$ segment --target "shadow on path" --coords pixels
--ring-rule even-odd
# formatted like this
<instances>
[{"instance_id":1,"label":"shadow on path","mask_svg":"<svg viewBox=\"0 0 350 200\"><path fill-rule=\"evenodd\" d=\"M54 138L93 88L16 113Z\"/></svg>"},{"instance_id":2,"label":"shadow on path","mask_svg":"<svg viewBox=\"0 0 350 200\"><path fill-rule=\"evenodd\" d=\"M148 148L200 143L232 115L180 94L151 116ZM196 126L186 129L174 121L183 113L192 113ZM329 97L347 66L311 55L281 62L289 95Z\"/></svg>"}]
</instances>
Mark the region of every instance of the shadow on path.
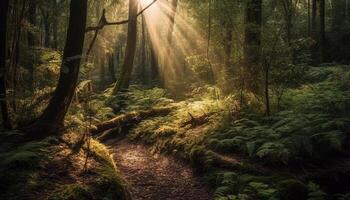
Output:
<instances>
[{"instance_id":1,"label":"shadow on path","mask_svg":"<svg viewBox=\"0 0 350 200\"><path fill-rule=\"evenodd\" d=\"M208 200L212 199L210 190L207 184L194 175L190 166L170 156L158 155L154 155L143 145L130 143L127 139L108 143L114 156L115 162L123 177L130 185L131 194L134 200Z\"/></svg>"}]
</instances>

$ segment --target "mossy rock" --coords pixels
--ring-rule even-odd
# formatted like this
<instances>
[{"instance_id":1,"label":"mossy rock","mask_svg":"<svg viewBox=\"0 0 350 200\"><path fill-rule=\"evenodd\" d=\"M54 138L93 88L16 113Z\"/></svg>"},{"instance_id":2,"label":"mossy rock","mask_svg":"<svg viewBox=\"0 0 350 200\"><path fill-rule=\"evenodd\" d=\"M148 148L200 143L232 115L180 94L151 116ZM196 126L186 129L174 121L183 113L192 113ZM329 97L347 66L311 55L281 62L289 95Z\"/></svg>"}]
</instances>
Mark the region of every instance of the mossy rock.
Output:
<instances>
[{"instance_id":1,"label":"mossy rock","mask_svg":"<svg viewBox=\"0 0 350 200\"><path fill-rule=\"evenodd\" d=\"M280 198L284 200L297 200L295 199L302 200L307 199L308 195L308 191L307 186L300 181L293 179L287 179L289 180L284 180L278 183L278 187L279 193Z\"/></svg>"}]
</instances>

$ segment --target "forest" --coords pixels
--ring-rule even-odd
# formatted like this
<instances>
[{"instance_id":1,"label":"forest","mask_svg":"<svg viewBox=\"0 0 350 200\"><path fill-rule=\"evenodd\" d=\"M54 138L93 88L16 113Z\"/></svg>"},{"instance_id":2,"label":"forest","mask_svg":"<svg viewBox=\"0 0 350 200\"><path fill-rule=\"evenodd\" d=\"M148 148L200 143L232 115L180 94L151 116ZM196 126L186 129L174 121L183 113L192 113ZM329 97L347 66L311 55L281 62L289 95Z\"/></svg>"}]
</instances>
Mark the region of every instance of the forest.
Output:
<instances>
[{"instance_id":1,"label":"forest","mask_svg":"<svg viewBox=\"0 0 350 200\"><path fill-rule=\"evenodd\" d=\"M350 0L0 0L0 200L350 200Z\"/></svg>"}]
</instances>

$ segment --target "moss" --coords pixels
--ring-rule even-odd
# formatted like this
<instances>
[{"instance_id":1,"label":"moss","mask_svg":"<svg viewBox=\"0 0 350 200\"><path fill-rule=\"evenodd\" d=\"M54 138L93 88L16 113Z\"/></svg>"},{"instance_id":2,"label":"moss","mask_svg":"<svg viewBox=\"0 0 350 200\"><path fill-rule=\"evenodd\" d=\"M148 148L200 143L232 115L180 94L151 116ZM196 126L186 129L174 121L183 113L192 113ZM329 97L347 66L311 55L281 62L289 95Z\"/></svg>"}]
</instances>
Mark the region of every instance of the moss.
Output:
<instances>
[{"instance_id":1,"label":"moss","mask_svg":"<svg viewBox=\"0 0 350 200\"><path fill-rule=\"evenodd\" d=\"M90 192L89 193L89 189L86 185L77 183L78 184L74 184L60 185L58 187L53 193L49 195L48 199L51 200L88 200L92 199L92 196Z\"/></svg>"},{"instance_id":2,"label":"moss","mask_svg":"<svg viewBox=\"0 0 350 200\"><path fill-rule=\"evenodd\" d=\"M92 186L98 195L104 198L110 199L127 200L131 199L126 183L121 178L113 159L106 146L102 144L95 140L91 140L91 147L90 147L94 157L97 161L101 163L101 164L97 170L99 177L95 182L96 183Z\"/></svg>"}]
</instances>

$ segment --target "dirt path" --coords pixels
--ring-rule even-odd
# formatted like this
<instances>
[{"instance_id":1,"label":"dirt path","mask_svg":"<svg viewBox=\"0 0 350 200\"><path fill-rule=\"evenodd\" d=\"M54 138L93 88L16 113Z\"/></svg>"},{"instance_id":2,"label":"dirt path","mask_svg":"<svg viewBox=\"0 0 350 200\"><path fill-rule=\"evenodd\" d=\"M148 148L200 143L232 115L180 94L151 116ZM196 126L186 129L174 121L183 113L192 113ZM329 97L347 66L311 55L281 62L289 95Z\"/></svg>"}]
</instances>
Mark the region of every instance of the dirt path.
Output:
<instances>
[{"instance_id":1,"label":"dirt path","mask_svg":"<svg viewBox=\"0 0 350 200\"><path fill-rule=\"evenodd\" d=\"M116 142L110 143L110 148L114 154L114 158L119 169L122 173L123 177L130 184L132 196L134 200L210 200L211 198L210 190L206 184L193 174L191 167L171 157L160 155L152 155L145 146L131 143L124 139Z\"/></svg>"}]
</instances>

